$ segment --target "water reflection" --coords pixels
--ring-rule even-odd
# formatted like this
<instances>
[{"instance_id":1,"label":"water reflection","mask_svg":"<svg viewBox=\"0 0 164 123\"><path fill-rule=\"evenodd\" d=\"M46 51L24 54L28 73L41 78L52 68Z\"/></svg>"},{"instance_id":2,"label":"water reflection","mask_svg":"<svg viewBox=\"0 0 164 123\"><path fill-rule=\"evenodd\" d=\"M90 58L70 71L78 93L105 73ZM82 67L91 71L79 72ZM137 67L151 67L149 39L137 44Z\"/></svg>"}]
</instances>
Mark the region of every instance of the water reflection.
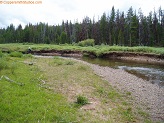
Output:
<instances>
[{"instance_id":1,"label":"water reflection","mask_svg":"<svg viewBox=\"0 0 164 123\"><path fill-rule=\"evenodd\" d=\"M147 64L135 62L127 61L118 60L114 59L93 59L84 57L83 60L93 64L97 64L101 66L107 66L117 69L122 69L134 75L136 75L136 76L149 81L154 84L158 84L159 86L164 87L164 66L155 64Z\"/></svg>"}]
</instances>

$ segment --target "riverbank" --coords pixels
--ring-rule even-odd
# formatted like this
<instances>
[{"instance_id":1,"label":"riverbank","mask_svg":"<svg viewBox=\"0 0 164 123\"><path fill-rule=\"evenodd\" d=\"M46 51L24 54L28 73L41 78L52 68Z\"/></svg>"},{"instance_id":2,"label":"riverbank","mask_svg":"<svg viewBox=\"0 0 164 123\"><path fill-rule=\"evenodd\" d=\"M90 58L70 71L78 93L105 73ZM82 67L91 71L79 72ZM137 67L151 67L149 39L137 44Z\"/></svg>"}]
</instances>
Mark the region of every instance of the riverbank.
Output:
<instances>
[{"instance_id":1,"label":"riverbank","mask_svg":"<svg viewBox=\"0 0 164 123\"><path fill-rule=\"evenodd\" d=\"M102 77L102 79L104 79L108 81L111 85L120 91L126 93L124 92L128 93L133 96L135 100L133 104L136 106L140 105L142 109L149 113L153 121L164 121L164 88L160 88L160 87L147 81L130 74L123 70L110 68L108 67L103 67L93 64L92 64L79 60L76 59L76 61L86 64L92 68L96 74Z\"/></svg>"},{"instance_id":2,"label":"riverbank","mask_svg":"<svg viewBox=\"0 0 164 123\"><path fill-rule=\"evenodd\" d=\"M12 44L0 44L0 51L9 53L12 52L17 51L27 54L25 53L29 53L36 55L43 55L71 57L78 57L87 56L93 58L97 57L100 58L111 58L124 60L133 61L156 64L160 64L164 65L164 48L162 47L154 47L138 46L134 47L118 46L99 45L84 47L79 46L75 45L61 44L63 45L45 44L33 44L27 43L23 44L19 43L20 44L16 43ZM29 48L30 48L30 52L29 52Z\"/></svg>"},{"instance_id":3,"label":"riverbank","mask_svg":"<svg viewBox=\"0 0 164 123\"><path fill-rule=\"evenodd\" d=\"M99 56L100 58L109 59L117 59L127 61L137 62L142 63L157 64L164 65L164 56L162 55L152 54L144 53L126 52L128 53L122 52L110 52L108 53L104 53L103 55ZM39 51L32 51L31 53L35 55L50 56L55 56L72 57L81 57L86 56L92 58L96 58L97 56L93 52L83 51L84 52L80 51L70 51L64 50L60 51L56 50L43 50Z\"/></svg>"}]
</instances>

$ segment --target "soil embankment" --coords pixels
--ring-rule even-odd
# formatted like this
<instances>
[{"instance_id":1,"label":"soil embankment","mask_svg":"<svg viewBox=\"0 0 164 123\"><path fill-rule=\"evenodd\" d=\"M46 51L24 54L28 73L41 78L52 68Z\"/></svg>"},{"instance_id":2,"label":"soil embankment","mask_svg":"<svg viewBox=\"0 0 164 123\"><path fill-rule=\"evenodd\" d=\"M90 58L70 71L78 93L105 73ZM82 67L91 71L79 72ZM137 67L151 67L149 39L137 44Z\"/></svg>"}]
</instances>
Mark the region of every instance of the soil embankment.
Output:
<instances>
[{"instance_id":1,"label":"soil embankment","mask_svg":"<svg viewBox=\"0 0 164 123\"><path fill-rule=\"evenodd\" d=\"M82 57L83 56L83 52L82 51L78 51L64 50L40 50L38 51L31 51L30 53L35 55L50 56L56 56L71 57Z\"/></svg>"},{"instance_id":2,"label":"soil embankment","mask_svg":"<svg viewBox=\"0 0 164 123\"><path fill-rule=\"evenodd\" d=\"M100 57L105 58L112 58L116 59L125 60L136 62L148 63L157 64L155 63L159 64L164 65L164 55L152 54L147 53L143 53L127 52L112 52L104 54Z\"/></svg>"},{"instance_id":3,"label":"soil embankment","mask_svg":"<svg viewBox=\"0 0 164 123\"><path fill-rule=\"evenodd\" d=\"M35 55L51 56L55 56L72 57L81 57L85 55L86 56L93 58L99 57L107 59L112 59L110 58L115 59L126 60L136 62L148 63L155 64L159 64L164 65L164 55L153 54L143 53L127 52L114 52L104 53L98 56L93 52L87 51L80 51L74 50L76 51L68 50L41 50L39 51L31 51L31 53Z\"/></svg>"}]
</instances>

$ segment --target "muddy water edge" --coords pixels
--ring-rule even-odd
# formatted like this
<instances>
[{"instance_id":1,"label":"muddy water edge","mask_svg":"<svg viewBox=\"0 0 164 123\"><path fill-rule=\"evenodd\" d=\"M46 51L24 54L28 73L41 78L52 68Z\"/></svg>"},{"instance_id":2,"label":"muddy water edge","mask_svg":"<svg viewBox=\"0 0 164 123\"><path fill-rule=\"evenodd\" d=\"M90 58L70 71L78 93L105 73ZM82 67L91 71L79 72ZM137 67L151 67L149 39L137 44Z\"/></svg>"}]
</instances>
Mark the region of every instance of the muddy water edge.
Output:
<instances>
[{"instance_id":1,"label":"muddy water edge","mask_svg":"<svg viewBox=\"0 0 164 123\"><path fill-rule=\"evenodd\" d=\"M155 63L147 63L135 61L126 60L114 59L108 59L96 58L82 57L81 59L85 61L93 64L97 64L97 65L110 67L116 69L121 69L126 71L127 72L136 76L152 83L152 84L156 84L161 87L164 87L164 65Z\"/></svg>"}]
</instances>

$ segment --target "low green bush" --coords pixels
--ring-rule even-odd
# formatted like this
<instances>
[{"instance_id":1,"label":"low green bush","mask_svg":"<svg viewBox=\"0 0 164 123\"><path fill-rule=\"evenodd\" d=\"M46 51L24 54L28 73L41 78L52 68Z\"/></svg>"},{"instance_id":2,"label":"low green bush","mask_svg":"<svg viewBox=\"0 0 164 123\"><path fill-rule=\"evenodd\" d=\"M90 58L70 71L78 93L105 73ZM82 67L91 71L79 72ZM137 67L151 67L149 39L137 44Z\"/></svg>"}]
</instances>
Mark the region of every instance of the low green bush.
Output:
<instances>
[{"instance_id":1,"label":"low green bush","mask_svg":"<svg viewBox=\"0 0 164 123\"><path fill-rule=\"evenodd\" d=\"M11 52L10 55L12 57L19 57L20 58L24 55L20 52L14 51L15 52Z\"/></svg>"},{"instance_id":2,"label":"low green bush","mask_svg":"<svg viewBox=\"0 0 164 123\"><path fill-rule=\"evenodd\" d=\"M78 44L78 45L83 47L90 46L94 46L95 44L95 43L94 39L86 39L88 40L80 41Z\"/></svg>"},{"instance_id":3,"label":"low green bush","mask_svg":"<svg viewBox=\"0 0 164 123\"><path fill-rule=\"evenodd\" d=\"M88 104L89 103L88 100L85 96L79 95L77 98L77 104L82 105Z\"/></svg>"}]
</instances>

